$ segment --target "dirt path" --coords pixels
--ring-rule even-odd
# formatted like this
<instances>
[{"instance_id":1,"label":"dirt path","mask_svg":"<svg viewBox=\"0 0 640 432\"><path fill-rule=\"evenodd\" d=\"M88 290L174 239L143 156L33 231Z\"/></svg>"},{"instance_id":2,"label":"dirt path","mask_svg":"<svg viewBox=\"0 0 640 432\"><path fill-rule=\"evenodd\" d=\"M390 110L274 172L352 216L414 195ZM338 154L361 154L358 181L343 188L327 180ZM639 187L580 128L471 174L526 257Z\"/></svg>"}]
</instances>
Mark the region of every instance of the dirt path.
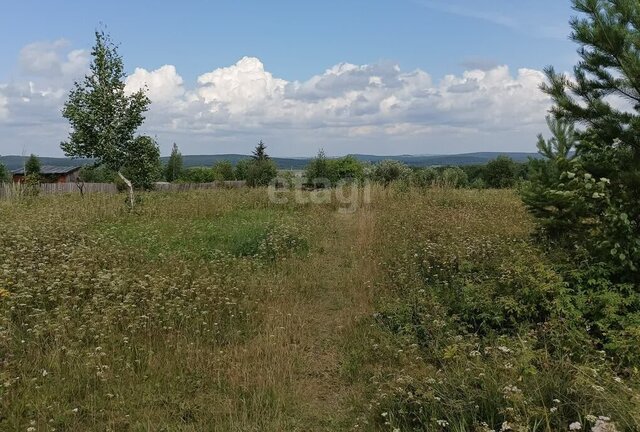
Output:
<instances>
[{"instance_id":1,"label":"dirt path","mask_svg":"<svg viewBox=\"0 0 640 432\"><path fill-rule=\"evenodd\" d=\"M373 214L368 210L361 210L353 214L331 213L318 253L314 253L302 262L293 261L269 283L277 288L264 306L266 319L258 337L236 350L236 362L244 374L236 378L238 384L263 390L250 394L271 400L250 400L252 413L261 407L270 421L262 425L263 430L273 429L311 431L344 430L349 428L350 401L358 396L358 388L350 386L341 374L342 360L341 347L345 336L360 318L372 312L371 285L376 269L369 252L373 234Z\"/></svg>"}]
</instances>

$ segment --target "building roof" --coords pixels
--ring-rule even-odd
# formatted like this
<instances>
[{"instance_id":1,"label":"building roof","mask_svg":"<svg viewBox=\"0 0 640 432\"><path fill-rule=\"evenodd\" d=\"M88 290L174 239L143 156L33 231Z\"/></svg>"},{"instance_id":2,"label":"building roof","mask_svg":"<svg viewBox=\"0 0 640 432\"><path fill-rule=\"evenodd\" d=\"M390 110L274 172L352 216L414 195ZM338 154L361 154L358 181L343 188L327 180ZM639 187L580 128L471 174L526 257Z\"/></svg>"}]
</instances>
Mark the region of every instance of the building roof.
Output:
<instances>
[{"instance_id":1,"label":"building roof","mask_svg":"<svg viewBox=\"0 0 640 432\"><path fill-rule=\"evenodd\" d=\"M40 175L65 175L73 172L80 169L82 166L53 166L45 165L41 166ZM12 171L12 174L17 175L24 175L24 169L20 168Z\"/></svg>"}]
</instances>

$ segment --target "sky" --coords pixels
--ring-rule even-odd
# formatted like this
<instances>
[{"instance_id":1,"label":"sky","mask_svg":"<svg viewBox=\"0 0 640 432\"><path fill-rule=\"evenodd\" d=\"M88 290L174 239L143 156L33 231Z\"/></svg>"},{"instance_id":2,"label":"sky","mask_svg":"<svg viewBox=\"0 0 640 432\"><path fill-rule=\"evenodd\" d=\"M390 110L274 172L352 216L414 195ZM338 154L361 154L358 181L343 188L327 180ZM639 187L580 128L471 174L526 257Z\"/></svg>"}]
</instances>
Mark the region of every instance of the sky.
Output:
<instances>
[{"instance_id":1,"label":"sky","mask_svg":"<svg viewBox=\"0 0 640 432\"><path fill-rule=\"evenodd\" d=\"M104 28L119 45L127 73L127 92L145 87L153 103L139 132L154 136L166 155L175 141L184 154L248 153L262 138L273 156L312 156L322 148L328 155L361 154L440 154L485 151L535 151L536 135L546 129L544 118L551 102L538 88L544 79L543 68L551 64L561 71L570 71L577 58L576 47L569 39L569 18L574 15L569 0L396 0L146 1L65 1L3 0L0 26L0 155L36 153L41 156L61 156L60 143L68 137L69 125L60 113L71 86L87 73L96 28Z\"/></svg>"}]
</instances>

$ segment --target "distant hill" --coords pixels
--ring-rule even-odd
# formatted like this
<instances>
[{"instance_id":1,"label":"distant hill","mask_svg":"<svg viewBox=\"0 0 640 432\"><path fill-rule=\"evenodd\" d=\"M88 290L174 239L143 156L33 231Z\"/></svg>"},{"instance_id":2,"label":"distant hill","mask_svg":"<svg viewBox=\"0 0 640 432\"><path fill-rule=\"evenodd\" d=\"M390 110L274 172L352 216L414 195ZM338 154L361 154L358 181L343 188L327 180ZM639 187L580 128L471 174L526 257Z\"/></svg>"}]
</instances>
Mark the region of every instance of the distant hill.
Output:
<instances>
[{"instance_id":1,"label":"distant hill","mask_svg":"<svg viewBox=\"0 0 640 432\"><path fill-rule=\"evenodd\" d=\"M400 155L388 156L357 154L352 155L360 161L374 163L388 159L400 161L408 165L418 167L452 165L467 165L484 164L501 155L507 156L518 162L526 162L530 157L535 158L541 157L537 153L515 152L478 152L472 153L449 155ZM218 155L183 155L184 167L210 166L217 161L227 160L235 164L240 160L250 157L246 155L234 154L222 154ZM279 169L290 169L297 170L304 169L312 158L284 158L274 157L273 159ZM40 157L41 163L45 165L57 166L84 165L92 164L93 160L85 159L57 158L49 157ZM11 170L22 168L24 158L20 156L1 156L0 161ZM166 162L169 157L163 157L161 161Z\"/></svg>"}]
</instances>

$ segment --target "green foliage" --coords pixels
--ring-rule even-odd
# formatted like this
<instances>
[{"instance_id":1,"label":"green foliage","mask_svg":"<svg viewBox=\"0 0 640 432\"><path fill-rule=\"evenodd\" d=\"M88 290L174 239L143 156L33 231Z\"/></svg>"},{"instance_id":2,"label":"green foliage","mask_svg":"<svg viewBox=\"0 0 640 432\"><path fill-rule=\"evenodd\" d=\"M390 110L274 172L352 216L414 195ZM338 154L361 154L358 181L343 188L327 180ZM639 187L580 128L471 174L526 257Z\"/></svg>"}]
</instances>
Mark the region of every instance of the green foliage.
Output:
<instances>
[{"instance_id":1,"label":"green foliage","mask_svg":"<svg viewBox=\"0 0 640 432\"><path fill-rule=\"evenodd\" d=\"M345 374L359 384L368 386L372 398L366 402L364 419L374 424L373 430L423 431L427 430L481 431L500 430L545 431L568 430L568 425L578 422L584 430L613 421L619 430L636 430L638 423L637 372L622 369L600 350L599 339L592 337L596 327L576 303L572 286L551 260L530 239L526 214L511 193L503 191L436 190L427 194L411 191L395 197L394 203L378 203L381 217L375 224L381 236L376 247L384 257L379 263L385 274L374 294L376 309L372 320L364 320L348 346ZM625 355L634 356L638 332L636 316L627 318L626 333L612 332L610 341L625 346ZM584 302L594 302L593 309L615 320L603 310L615 306L622 299L603 288L600 298L585 295Z\"/></svg>"},{"instance_id":2,"label":"green foliage","mask_svg":"<svg viewBox=\"0 0 640 432\"><path fill-rule=\"evenodd\" d=\"M336 173L330 163L330 160L326 158L324 151L320 150L315 158L311 160L306 169L305 175L307 182L315 187L328 187L332 185L336 177Z\"/></svg>"},{"instance_id":3,"label":"green foliage","mask_svg":"<svg viewBox=\"0 0 640 432\"><path fill-rule=\"evenodd\" d=\"M236 164L234 171L234 176L236 180L247 180L249 168L250 162L251 164L251 159L240 159Z\"/></svg>"},{"instance_id":4,"label":"green foliage","mask_svg":"<svg viewBox=\"0 0 640 432\"><path fill-rule=\"evenodd\" d=\"M280 177L283 181L283 186L291 190L295 189L296 183L295 174L291 171L287 170L288 171L280 172Z\"/></svg>"},{"instance_id":5,"label":"green foliage","mask_svg":"<svg viewBox=\"0 0 640 432\"><path fill-rule=\"evenodd\" d=\"M623 368L638 368L640 358L632 347L639 343L640 289L640 151L640 2L627 0L574 0L574 7L581 15L570 22L573 29L572 39L579 44L581 61L574 67L574 80L555 72L553 68L547 68L548 83L541 88L554 100L553 118L547 120L553 137L546 142L541 135L538 139L538 149L547 159L542 161L532 161L530 165L530 181L522 187L522 196L527 206L538 219L543 237L560 248L557 253L560 268L565 276L573 293L572 300L587 321L591 334ZM627 109L621 109L616 99L632 102ZM574 128L574 124L581 125L582 129Z\"/></svg>"},{"instance_id":6,"label":"green foliage","mask_svg":"<svg viewBox=\"0 0 640 432\"><path fill-rule=\"evenodd\" d=\"M330 164L332 167L332 171L335 176L335 181L346 180L361 180L364 175L364 166L355 156L349 155L347 156L330 160Z\"/></svg>"},{"instance_id":7,"label":"green foliage","mask_svg":"<svg viewBox=\"0 0 640 432\"><path fill-rule=\"evenodd\" d=\"M436 181L438 186L442 187L453 188L460 188L468 186L468 178L466 172L462 168L458 167L449 167L441 171Z\"/></svg>"},{"instance_id":8,"label":"green foliage","mask_svg":"<svg viewBox=\"0 0 640 432\"><path fill-rule=\"evenodd\" d=\"M80 169L79 174L79 179L84 182L91 183L112 183L116 182L117 175L114 171L110 170L104 165L98 166L85 166Z\"/></svg>"},{"instance_id":9,"label":"green foliage","mask_svg":"<svg viewBox=\"0 0 640 432\"><path fill-rule=\"evenodd\" d=\"M0 162L0 183L6 182L10 182L11 180L9 171L4 164Z\"/></svg>"},{"instance_id":10,"label":"green foliage","mask_svg":"<svg viewBox=\"0 0 640 432\"><path fill-rule=\"evenodd\" d=\"M37 173L33 173L25 176L24 179L24 184L25 188L23 193L28 196L36 196L40 194L41 176Z\"/></svg>"},{"instance_id":11,"label":"green foliage","mask_svg":"<svg viewBox=\"0 0 640 432\"><path fill-rule=\"evenodd\" d=\"M41 172L41 163L37 156L32 153L25 163L25 175L27 176L31 175L35 176L39 176Z\"/></svg>"},{"instance_id":12,"label":"green foliage","mask_svg":"<svg viewBox=\"0 0 640 432\"><path fill-rule=\"evenodd\" d=\"M542 134L538 135L537 147L540 154L549 160L572 160L571 153L577 143L577 136L575 130L574 125L570 122L555 118L551 116L547 116L546 121L552 136L549 140L545 140Z\"/></svg>"},{"instance_id":13,"label":"green foliage","mask_svg":"<svg viewBox=\"0 0 640 432\"><path fill-rule=\"evenodd\" d=\"M266 152L266 146L261 139L258 144L254 150L252 154L252 159L258 161L263 161L269 159L269 157Z\"/></svg>"},{"instance_id":14,"label":"green foliage","mask_svg":"<svg viewBox=\"0 0 640 432\"><path fill-rule=\"evenodd\" d=\"M373 180L382 184L386 187L393 182L411 174L411 170L408 166L401 162L393 160L384 160L374 165L371 175Z\"/></svg>"},{"instance_id":15,"label":"green foliage","mask_svg":"<svg viewBox=\"0 0 640 432\"><path fill-rule=\"evenodd\" d=\"M425 168L421 169L417 169L413 170L411 178L411 182L416 186L421 187L430 187L434 185L438 176L438 172L433 168Z\"/></svg>"},{"instance_id":16,"label":"green foliage","mask_svg":"<svg viewBox=\"0 0 640 432\"><path fill-rule=\"evenodd\" d=\"M248 165L247 176L247 185L252 187L267 186L273 179L277 177L277 168L275 164L272 160L267 158L260 160L254 160Z\"/></svg>"},{"instance_id":17,"label":"green foliage","mask_svg":"<svg viewBox=\"0 0 640 432\"><path fill-rule=\"evenodd\" d=\"M326 157L324 151L320 150L317 156L307 165L305 176L308 182L315 187L334 186L341 181L358 181L362 179L364 175L364 165L351 155L340 158L334 158L330 159Z\"/></svg>"},{"instance_id":18,"label":"green foliage","mask_svg":"<svg viewBox=\"0 0 640 432\"><path fill-rule=\"evenodd\" d=\"M124 175L130 179L136 189L149 190L153 188L153 183L159 180L162 171L162 167L160 159L160 151L156 142L153 138L146 136L137 136L131 143L129 147L130 152L127 157L121 169Z\"/></svg>"},{"instance_id":19,"label":"green foliage","mask_svg":"<svg viewBox=\"0 0 640 432\"><path fill-rule=\"evenodd\" d=\"M572 247L587 250L592 261L607 263L614 270L611 277L622 282L640 280L638 246L640 242L640 166L640 84L639 77L640 68L640 20L640 4L633 1L574 0L574 8L583 15L570 21L573 29L572 39L579 44L581 61L574 69L574 82L550 68L546 71L549 81L542 89L553 98L555 105L552 111L557 119L566 119L566 122L549 122L555 138L546 143L540 136L538 145L540 150L551 161L553 178L533 185L540 193L530 193L537 201L526 201L537 214L549 208L553 211L542 219L545 224L562 228L553 230L553 234ZM622 110L611 102L616 98L623 98L635 104L632 109ZM569 150L576 141L576 159L570 160ZM585 130L575 131L571 123L579 123L586 126ZM545 208L545 199L549 201Z\"/></svg>"},{"instance_id":20,"label":"green foliage","mask_svg":"<svg viewBox=\"0 0 640 432\"><path fill-rule=\"evenodd\" d=\"M165 169L165 180L168 182L173 182L178 180L181 176L184 169L183 162L182 154L180 152L176 143L173 144L173 145L171 154L167 162Z\"/></svg>"},{"instance_id":21,"label":"green foliage","mask_svg":"<svg viewBox=\"0 0 640 432\"><path fill-rule=\"evenodd\" d=\"M148 108L150 101L142 89L128 96L125 92L125 80L126 76L122 59L117 51L117 47L104 32L96 32L96 42L91 53L93 60L90 66L90 74L86 76L82 82L76 82L64 106L63 115L71 123L71 130L68 141L61 143L61 147L67 156L93 158L115 171L120 171L125 167L137 176L139 185L145 185L144 177L151 177L155 173L142 174L142 170L149 168L156 169L155 157L157 149L154 145L150 145L148 139L135 140L135 132L144 120L144 113ZM149 151L149 154L139 154L140 150Z\"/></svg>"},{"instance_id":22,"label":"green foliage","mask_svg":"<svg viewBox=\"0 0 640 432\"><path fill-rule=\"evenodd\" d=\"M182 174L179 180L185 183L208 183L213 182L217 179L213 170L214 169L203 167L194 167L183 170Z\"/></svg>"},{"instance_id":23,"label":"green foliage","mask_svg":"<svg viewBox=\"0 0 640 432\"><path fill-rule=\"evenodd\" d=\"M235 179L234 167L230 161L224 160L219 161L215 162L212 168L216 180L225 181L230 181Z\"/></svg>"},{"instance_id":24,"label":"green foliage","mask_svg":"<svg viewBox=\"0 0 640 432\"><path fill-rule=\"evenodd\" d=\"M483 178L486 185L491 188L509 188L514 186L516 182L518 168L516 163L509 157L501 155L494 160L489 162L484 169Z\"/></svg>"},{"instance_id":25,"label":"green foliage","mask_svg":"<svg viewBox=\"0 0 640 432\"><path fill-rule=\"evenodd\" d=\"M246 177L247 185L252 187L267 186L273 179L277 177L277 168L275 164L266 153L266 146L261 140L253 152L252 158L246 167L247 168Z\"/></svg>"}]
</instances>

